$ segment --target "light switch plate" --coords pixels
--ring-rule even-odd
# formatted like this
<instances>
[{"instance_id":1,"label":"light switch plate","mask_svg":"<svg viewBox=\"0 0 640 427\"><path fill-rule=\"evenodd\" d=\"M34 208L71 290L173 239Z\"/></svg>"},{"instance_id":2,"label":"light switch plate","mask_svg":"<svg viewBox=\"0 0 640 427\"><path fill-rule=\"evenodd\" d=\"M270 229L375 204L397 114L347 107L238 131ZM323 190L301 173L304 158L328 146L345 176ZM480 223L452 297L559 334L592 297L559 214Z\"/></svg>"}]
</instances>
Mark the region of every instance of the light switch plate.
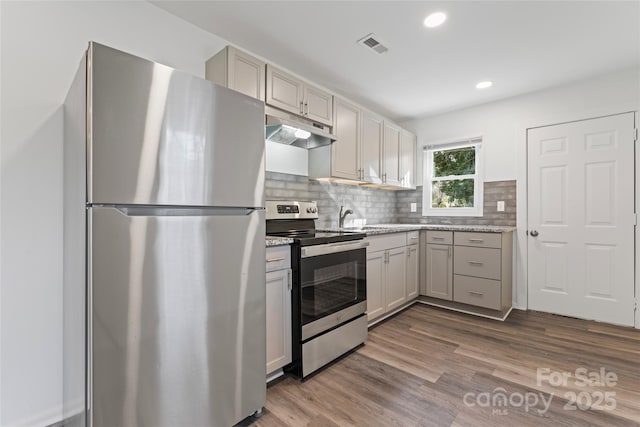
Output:
<instances>
[{"instance_id":1,"label":"light switch plate","mask_svg":"<svg viewBox=\"0 0 640 427\"><path fill-rule=\"evenodd\" d=\"M413 202L411 203L410 204L410 211L413 212L417 212L417 203Z\"/></svg>"},{"instance_id":2,"label":"light switch plate","mask_svg":"<svg viewBox=\"0 0 640 427\"><path fill-rule=\"evenodd\" d=\"M505 210L505 202L503 201L497 201L497 211L500 212L504 212Z\"/></svg>"}]
</instances>

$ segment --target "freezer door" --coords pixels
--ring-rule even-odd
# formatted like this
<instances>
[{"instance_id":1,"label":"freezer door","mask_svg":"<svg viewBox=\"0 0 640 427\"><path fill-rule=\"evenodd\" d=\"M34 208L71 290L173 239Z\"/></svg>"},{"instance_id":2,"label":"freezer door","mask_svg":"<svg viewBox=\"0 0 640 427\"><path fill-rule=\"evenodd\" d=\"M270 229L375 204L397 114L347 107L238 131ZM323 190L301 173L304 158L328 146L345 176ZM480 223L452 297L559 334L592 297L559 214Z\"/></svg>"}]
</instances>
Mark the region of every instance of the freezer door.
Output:
<instances>
[{"instance_id":1,"label":"freezer door","mask_svg":"<svg viewBox=\"0 0 640 427\"><path fill-rule=\"evenodd\" d=\"M154 212L140 209L91 208L90 213L90 280L89 284L90 378L90 417L93 426L230 426L263 407L266 398L265 287L264 211L243 212L211 210L200 215L194 210L160 211L164 216L154 216Z\"/></svg>"},{"instance_id":2,"label":"freezer door","mask_svg":"<svg viewBox=\"0 0 640 427\"><path fill-rule=\"evenodd\" d=\"M264 134L264 106L263 102L197 77L92 42L89 52L89 104L91 112L88 116L88 203L101 204L185 205L198 206L264 206L265 145Z\"/></svg>"}]
</instances>

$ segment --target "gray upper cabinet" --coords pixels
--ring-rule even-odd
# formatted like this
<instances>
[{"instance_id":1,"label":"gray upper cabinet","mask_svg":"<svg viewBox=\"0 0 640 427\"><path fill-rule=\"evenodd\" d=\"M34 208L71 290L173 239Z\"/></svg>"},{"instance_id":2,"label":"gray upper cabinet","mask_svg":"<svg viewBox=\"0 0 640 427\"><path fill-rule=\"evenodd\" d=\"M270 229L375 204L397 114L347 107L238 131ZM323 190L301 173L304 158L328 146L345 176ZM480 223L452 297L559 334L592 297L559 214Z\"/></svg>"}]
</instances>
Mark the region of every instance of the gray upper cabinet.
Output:
<instances>
[{"instance_id":1,"label":"gray upper cabinet","mask_svg":"<svg viewBox=\"0 0 640 427\"><path fill-rule=\"evenodd\" d=\"M231 46L227 46L207 61L205 76L209 80L260 100L265 101L265 63Z\"/></svg>"},{"instance_id":2,"label":"gray upper cabinet","mask_svg":"<svg viewBox=\"0 0 640 427\"><path fill-rule=\"evenodd\" d=\"M303 82L296 78L270 65L267 65L266 78L266 103L273 106L295 114L304 115L303 86Z\"/></svg>"},{"instance_id":3,"label":"gray upper cabinet","mask_svg":"<svg viewBox=\"0 0 640 427\"><path fill-rule=\"evenodd\" d=\"M384 184L392 186L401 186L400 169L400 141L401 129L397 126L388 122L384 122L383 165L383 172L382 176Z\"/></svg>"},{"instance_id":4,"label":"gray upper cabinet","mask_svg":"<svg viewBox=\"0 0 640 427\"><path fill-rule=\"evenodd\" d=\"M337 140L331 145L332 157L332 176L342 178L356 180L360 180L360 168L359 164L360 150L360 126L361 116L360 109L356 106L342 99L335 97L334 122L334 126L333 130Z\"/></svg>"},{"instance_id":5,"label":"gray upper cabinet","mask_svg":"<svg viewBox=\"0 0 640 427\"><path fill-rule=\"evenodd\" d=\"M376 184L382 184L381 164L384 129L384 122L383 118L363 109L362 116L361 149L361 172L363 181Z\"/></svg>"},{"instance_id":6,"label":"gray upper cabinet","mask_svg":"<svg viewBox=\"0 0 640 427\"><path fill-rule=\"evenodd\" d=\"M416 188L416 152L417 140L416 135L403 129L400 136L400 179L402 187L414 189Z\"/></svg>"},{"instance_id":7,"label":"gray upper cabinet","mask_svg":"<svg viewBox=\"0 0 640 427\"><path fill-rule=\"evenodd\" d=\"M329 147L320 147L309 151L309 177L314 178L336 178L375 184L382 184L381 164L382 164L381 156L384 134L383 118L372 113L342 98L334 97L334 121L333 131L336 136L336 141Z\"/></svg>"},{"instance_id":8,"label":"gray upper cabinet","mask_svg":"<svg viewBox=\"0 0 640 427\"><path fill-rule=\"evenodd\" d=\"M301 80L267 63L266 70L266 97L265 102L269 105L299 115L306 117L314 121L331 126L333 125L333 96L330 94L304 82Z\"/></svg>"},{"instance_id":9,"label":"gray upper cabinet","mask_svg":"<svg viewBox=\"0 0 640 427\"><path fill-rule=\"evenodd\" d=\"M305 111L304 115L311 120L332 126L333 122L333 96L330 94L322 90L307 84L304 85L304 105Z\"/></svg>"},{"instance_id":10,"label":"gray upper cabinet","mask_svg":"<svg viewBox=\"0 0 640 427\"><path fill-rule=\"evenodd\" d=\"M337 139L331 146L318 147L309 151L309 177L342 179L396 189L416 187L416 136L382 117L343 98L339 98L280 69L264 62L232 46L227 46L206 62L206 79L263 101L268 105L306 118L317 123L331 127Z\"/></svg>"}]
</instances>

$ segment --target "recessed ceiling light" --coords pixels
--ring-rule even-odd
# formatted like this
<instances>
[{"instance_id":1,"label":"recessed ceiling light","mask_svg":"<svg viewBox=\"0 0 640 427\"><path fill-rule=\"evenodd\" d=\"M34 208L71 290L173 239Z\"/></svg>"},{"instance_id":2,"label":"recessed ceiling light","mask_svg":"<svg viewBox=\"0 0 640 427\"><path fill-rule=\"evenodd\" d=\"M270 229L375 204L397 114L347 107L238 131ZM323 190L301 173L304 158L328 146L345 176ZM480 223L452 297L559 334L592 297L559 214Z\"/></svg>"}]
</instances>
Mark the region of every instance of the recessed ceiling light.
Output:
<instances>
[{"instance_id":1,"label":"recessed ceiling light","mask_svg":"<svg viewBox=\"0 0 640 427\"><path fill-rule=\"evenodd\" d=\"M491 87L493 84L493 82L491 81L482 81L476 84L476 86L477 89L483 89Z\"/></svg>"},{"instance_id":2,"label":"recessed ceiling light","mask_svg":"<svg viewBox=\"0 0 640 427\"><path fill-rule=\"evenodd\" d=\"M423 23L425 27L430 28L434 28L439 26L443 23L444 23L447 17L445 13L440 12L436 12L431 14L426 17Z\"/></svg>"}]
</instances>

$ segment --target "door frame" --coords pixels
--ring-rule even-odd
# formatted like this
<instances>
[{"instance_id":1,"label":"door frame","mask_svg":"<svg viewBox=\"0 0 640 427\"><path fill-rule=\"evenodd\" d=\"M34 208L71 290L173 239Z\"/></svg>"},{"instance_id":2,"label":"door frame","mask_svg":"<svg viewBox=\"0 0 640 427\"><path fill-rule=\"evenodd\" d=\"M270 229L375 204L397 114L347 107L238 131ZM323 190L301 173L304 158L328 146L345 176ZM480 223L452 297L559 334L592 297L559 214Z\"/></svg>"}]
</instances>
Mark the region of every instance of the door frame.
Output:
<instances>
[{"instance_id":1,"label":"door frame","mask_svg":"<svg viewBox=\"0 0 640 427\"><path fill-rule=\"evenodd\" d=\"M627 104L614 107L587 109L576 112L552 113L546 113L538 118L517 123L515 127L516 156L517 160L517 188L516 201L518 208L514 261L516 266L514 273L513 307L522 310L528 310L528 254L526 233L528 225L528 131L535 128L557 125L615 115L627 113L634 113L634 124L637 129L640 125L640 105L631 105ZM635 259L634 268L636 309L635 314L635 328L640 329L640 276L639 272L640 262L640 232L637 224L635 234ZM636 212L640 213L640 151L636 140L635 159L635 188L634 195Z\"/></svg>"}]
</instances>

